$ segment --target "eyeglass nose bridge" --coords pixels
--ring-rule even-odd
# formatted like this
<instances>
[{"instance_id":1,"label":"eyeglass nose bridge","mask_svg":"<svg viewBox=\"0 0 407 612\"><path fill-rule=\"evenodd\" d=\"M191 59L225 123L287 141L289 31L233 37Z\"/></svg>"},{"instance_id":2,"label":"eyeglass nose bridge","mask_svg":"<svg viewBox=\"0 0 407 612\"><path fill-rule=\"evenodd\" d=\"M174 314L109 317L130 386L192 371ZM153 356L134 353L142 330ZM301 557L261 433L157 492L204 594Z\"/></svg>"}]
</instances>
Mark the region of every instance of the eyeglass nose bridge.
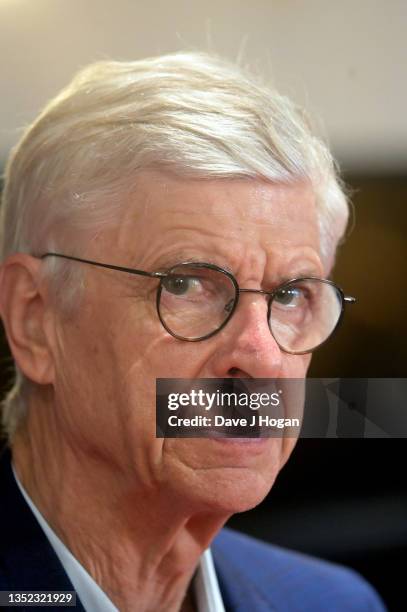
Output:
<instances>
[{"instance_id":1,"label":"eyeglass nose bridge","mask_svg":"<svg viewBox=\"0 0 407 612\"><path fill-rule=\"evenodd\" d=\"M258 289L249 289L237 287L236 290L236 296L228 301L224 308L227 313L229 313L236 308L240 297L240 293L255 293L264 295L270 298L273 296L274 292Z\"/></svg>"},{"instance_id":2,"label":"eyeglass nose bridge","mask_svg":"<svg viewBox=\"0 0 407 612\"><path fill-rule=\"evenodd\" d=\"M253 289L239 288L238 291L240 293L256 293L264 295L271 297L273 296L275 292L274 291L270 291L259 289Z\"/></svg>"},{"instance_id":3,"label":"eyeglass nose bridge","mask_svg":"<svg viewBox=\"0 0 407 612\"><path fill-rule=\"evenodd\" d=\"M267 300L268 306L275 295L275 291L269 291L261 289L256 289L240 288L239 286L238 291L238 298L241 292L242 293L251 293L263 295L267 298Z\"/></svg>"},{"instance_id":4,"label":"eyeglass nose bridge","mask_svg":"<svg viewBox=\"0 0 407 612\"><path fill-rule=\"evenodd\" d=\"M263 295L268 298L267 303L268 310L267 319L269 319L270 306L273 296L274 298L275 293L274 291L270 291L259 289L252 289L236 287L236 296L232 299L225 305L224 309L228 314L234 312L238 305L241 292L242 293L253 293ZM230 314L229 319L231 315Z\"/></svg>"}]
</instances>

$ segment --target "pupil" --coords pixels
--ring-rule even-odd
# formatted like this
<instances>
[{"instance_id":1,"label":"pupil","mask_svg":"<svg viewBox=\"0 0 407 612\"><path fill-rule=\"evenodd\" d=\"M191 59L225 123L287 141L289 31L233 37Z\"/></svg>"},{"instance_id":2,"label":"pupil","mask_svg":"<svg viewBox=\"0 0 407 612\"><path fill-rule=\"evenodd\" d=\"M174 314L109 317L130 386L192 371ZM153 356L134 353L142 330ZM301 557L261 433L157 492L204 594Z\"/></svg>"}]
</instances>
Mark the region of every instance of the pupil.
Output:
<instances>
[{"instance_id":1,"label":"pupil","mask_svg":"<svg viewBox=\"0 0 407 612\"><path fill-rule=\"evenodd\" d=\"M164 280L164 285L167 291L173 294L177 295L181 295L185 293L188 289L188 279L183 278L179 277L169 277Z\"/></svg>"},{"instance_id":2,"label":"pupil","mask_svg":"<svg viewBox=\"0 0 407 612\"><path fill-rule=\"evenodd\" d=\"M279 291L276 296L279 302L285 305L291 304L290 303L293 297L295 297L295 291L291 289L285 289Z\"/></svg>"}]
</instances>

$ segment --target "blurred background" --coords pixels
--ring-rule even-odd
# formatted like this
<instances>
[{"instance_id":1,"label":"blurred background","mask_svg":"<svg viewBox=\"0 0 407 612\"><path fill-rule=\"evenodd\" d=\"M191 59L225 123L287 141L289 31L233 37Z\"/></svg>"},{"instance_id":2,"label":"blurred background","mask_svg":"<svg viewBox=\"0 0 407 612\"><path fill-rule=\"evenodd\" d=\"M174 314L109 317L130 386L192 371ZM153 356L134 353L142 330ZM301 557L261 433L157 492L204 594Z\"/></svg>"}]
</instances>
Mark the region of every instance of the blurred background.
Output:
<instances>
[{"instance_id":1,"label":"blurred background","mask_svg":"<svg viewBox=\"0 0 407 612\"><path fill-rule=\"evenodd\" d=\"M49 98L55 95L81 66L98 59L134 59L185 49L210 50L248 65L302 105L315 117L320 132L328 139L352 195L356 220L344 247L340 251L334 279L359 301L349 312L337 336L314 357L311 376L338 377L406 377L407 365L407 240L407 78L407 3L403 0L343 0L339 3L327 0L195 0L139 0L0 0L0 54L2 61L0 117L0 169L19 134L19 128L31 121ZM293 456L266 500L257 509L231 518L231 526L277 544L350 565L367 577L375 586L391 610L405 610L403 581L400 577L407 549L407 488L404 470L407 445L404 439L359 440L350 439L308 440L300 440ZM3 337L1 341L1 389L5 389L11 376L6 344Z\"/></svg>"}]
</instances>

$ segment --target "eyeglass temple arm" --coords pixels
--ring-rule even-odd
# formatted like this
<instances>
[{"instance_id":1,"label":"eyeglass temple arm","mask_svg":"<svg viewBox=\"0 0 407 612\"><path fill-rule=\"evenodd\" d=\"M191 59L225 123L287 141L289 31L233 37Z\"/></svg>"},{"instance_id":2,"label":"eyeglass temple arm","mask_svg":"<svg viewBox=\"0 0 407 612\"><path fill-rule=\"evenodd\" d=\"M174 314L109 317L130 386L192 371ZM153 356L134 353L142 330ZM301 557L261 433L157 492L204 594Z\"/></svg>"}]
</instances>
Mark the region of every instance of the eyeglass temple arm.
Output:
<instances>
[{"instance_id":1,"label":"eyeglass temple arm","mask_svg":"<svg viewBox=\"0 0 407 612\"><path fill-rule=\"evenodd\" d=\"M271 291L252 289L239 288L240 293L244 292L255 293L263 294L271 296L276 292L272 291ZM343 300L347 303L354 303L356 302L356 298L351 296L345 296L344 294Z\"/></svg>"},{"instance_id":2,"label":"eyeglass temple arm","mask_svg":"<svg viewBox=\"0 0 407 612\"><path fill-rule=\"evenodd\" d=\"M149 272L137 269L118 266L110 264L106 264L99 262L94 261L72 256L70 256L52 252L48 252L40 256L41 260L49 256L57 257L75 261L109 269L125 272L130 274L146 276L146 277L159 278L165 277L168 275L166 273L156 272Z\"/></svg>"}]
</instances>

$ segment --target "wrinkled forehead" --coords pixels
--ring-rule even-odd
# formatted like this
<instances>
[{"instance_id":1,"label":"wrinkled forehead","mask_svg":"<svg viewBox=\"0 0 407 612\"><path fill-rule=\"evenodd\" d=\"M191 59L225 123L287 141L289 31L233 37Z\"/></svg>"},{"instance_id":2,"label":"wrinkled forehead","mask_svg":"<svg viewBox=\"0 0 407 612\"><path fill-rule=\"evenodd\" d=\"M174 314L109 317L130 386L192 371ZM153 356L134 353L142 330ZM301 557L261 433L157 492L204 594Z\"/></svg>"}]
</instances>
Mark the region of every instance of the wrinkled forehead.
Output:
<instances>
[{"instance_id":1,"label":"wrinkled forehead","mask_svg":"<svg viewBox=\"0 0 407 612\"><path fill-rule=\"evenodd\" d=\"M139 175L132 193L124 204L117 229L109 238L112 248L140 264L148 253L172 246L176 242L213 248L222 243L233 249L235 244L241 242L270 249L274 244L292 246L303 244L319 252L319 234L314 192L309 183L278 184L256 179L245 178L221 179L185 179L161 172L150 171Z\"/></svg>"}]
</instances>

